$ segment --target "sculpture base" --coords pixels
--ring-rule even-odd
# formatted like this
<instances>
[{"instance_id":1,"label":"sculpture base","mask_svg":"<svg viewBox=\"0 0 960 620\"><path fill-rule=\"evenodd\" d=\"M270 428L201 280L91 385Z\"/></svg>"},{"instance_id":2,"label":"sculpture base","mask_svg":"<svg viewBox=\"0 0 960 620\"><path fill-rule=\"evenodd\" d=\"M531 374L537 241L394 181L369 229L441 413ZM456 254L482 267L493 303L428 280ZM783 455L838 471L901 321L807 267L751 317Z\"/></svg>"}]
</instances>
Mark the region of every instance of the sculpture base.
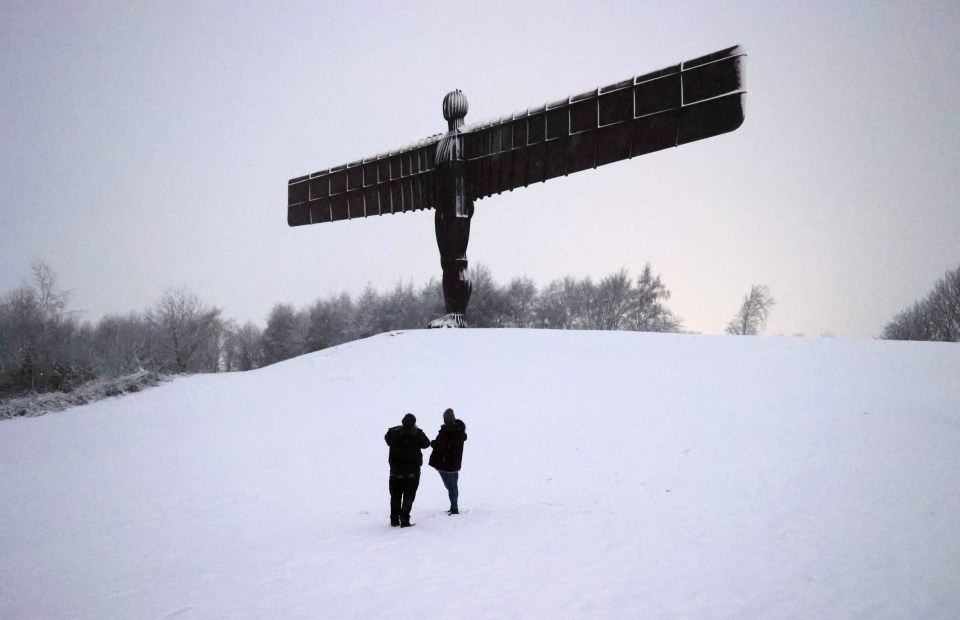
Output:
<instances>
[{"instance_id":1,"label":"sculpture base","mask_svg":"<svg viewBox=\"0 0 960 620\"><path fill-rule=\"evenodd\" d=\"M448 313L442 317L435 319L428 324L427 328L463 328L468 327L462 313Z\"/></svg>"}]
</instances>

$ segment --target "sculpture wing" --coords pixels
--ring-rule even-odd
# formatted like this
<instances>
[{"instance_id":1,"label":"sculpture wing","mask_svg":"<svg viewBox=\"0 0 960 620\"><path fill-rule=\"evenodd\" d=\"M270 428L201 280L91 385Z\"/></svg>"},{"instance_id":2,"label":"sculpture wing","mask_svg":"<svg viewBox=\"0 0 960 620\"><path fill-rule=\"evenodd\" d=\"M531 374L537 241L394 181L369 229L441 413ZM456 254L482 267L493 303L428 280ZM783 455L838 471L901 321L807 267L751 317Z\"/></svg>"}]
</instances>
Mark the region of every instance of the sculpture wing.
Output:
<instances>
[{"instance_id":1,"label":"sculpture wing","mask_svg":"<svg viewBox=\"0 0 960 620\"><path fill-rule=\"evenodd\" d=\"M464 129L465 153L470 171L473 198L477 199L560 176L732 131L738 128L744 120L744 91L743 68L745 54L740 46L735 46L718 52L490 122L475 124Z\"/></svg>"},{"instance_id":2,"label":"sculpture wing","mask_svg":"<svg viewBox=\"0 0 960 620\"><path fill-rule=\"evenodd\" d=\"M433 175L429 174L435 167L435 146L442 134L438 134L408 147L292 179L288 182L288 225L295 226L431 208Z\"/></svg>"},{"instance_id":3,"label":"sculpture wing","mask_svg":"<svg viewBox=\"0 0 960 620\"><path fill-rule=\"evenodd\" d=\"M738 46L490 122L472 125L462 130L473 199L477 199L563 175L736 130L744 120L743 50ZM289 180L288 187L288 225L295 226L433 208L436 146L443 134L438 134L405 148Z\"/></svg>"}]
</instances>

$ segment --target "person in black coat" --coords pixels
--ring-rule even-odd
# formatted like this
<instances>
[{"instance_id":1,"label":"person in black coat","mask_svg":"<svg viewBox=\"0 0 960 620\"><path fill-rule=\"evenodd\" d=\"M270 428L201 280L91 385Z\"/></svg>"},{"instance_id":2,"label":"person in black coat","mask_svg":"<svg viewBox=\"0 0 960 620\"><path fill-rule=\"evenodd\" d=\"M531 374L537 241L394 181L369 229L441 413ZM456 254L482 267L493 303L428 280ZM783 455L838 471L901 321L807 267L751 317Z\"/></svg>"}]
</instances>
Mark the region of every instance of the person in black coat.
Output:
<instances>
[{"instance_id":1,"label":"person in black coat","mask_svg":"<svg viewBox=\"0 0 960 620\"><path fill-rule=\"evenodd\" d=\"M390 448L389 453L390 476L389 481L391 515L391 526L409 527L413 525L410 521L410 514L419 484L421 467L423 460L421 450L427 448L430 444L428 437L416 425L416 417L408 412L402 419L402 425L389 428L384 438Z\"/></svg>"},{"instance_id":2,"label":"person in black coat","mask_svg":"<svg viewBox=\"0 0 960 620\"><path fill-rule=\"evenodd\" d=\"M447 515L459 515L458 504L458 478L462 460L463 447L467 437L464 423L455 417L453 410L448 407L443 414L444 423L441 427L435 440L430 443L433 449L429 461L429 465L437 469L447 490L451 505Z\"/></svg>"}]
</instances>

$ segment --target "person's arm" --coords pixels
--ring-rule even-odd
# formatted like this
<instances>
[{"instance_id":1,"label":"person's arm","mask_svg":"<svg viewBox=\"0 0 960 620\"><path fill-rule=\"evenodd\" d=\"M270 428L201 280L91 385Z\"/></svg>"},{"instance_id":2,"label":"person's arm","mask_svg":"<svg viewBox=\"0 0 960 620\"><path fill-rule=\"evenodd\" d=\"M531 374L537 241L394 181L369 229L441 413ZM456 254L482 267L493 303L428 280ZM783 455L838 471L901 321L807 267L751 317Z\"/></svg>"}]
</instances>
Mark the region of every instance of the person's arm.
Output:
<instances>
[{"instance_id":1,"label":"person's arm","mask_svg":"<svg viewBox=\"0 0 960 620\"><path fill-rule=\"evenodd\" d=\"M389 447L391 444L390 438L391 436L391 430L393 429L388 429L384 437L385 442Z\"/></svg>"},{"instance_id":2,"label":"person's arm","mask_svg":"<svg viewBox=\"0 0 960 620\"><path fill-rule=\"evenodd\" d=\"M420 448L423 449L430 447L431 444L429 439L426 435L422 430L423 429L418 429L419 433Z\"/></svg>"}]
</instances>

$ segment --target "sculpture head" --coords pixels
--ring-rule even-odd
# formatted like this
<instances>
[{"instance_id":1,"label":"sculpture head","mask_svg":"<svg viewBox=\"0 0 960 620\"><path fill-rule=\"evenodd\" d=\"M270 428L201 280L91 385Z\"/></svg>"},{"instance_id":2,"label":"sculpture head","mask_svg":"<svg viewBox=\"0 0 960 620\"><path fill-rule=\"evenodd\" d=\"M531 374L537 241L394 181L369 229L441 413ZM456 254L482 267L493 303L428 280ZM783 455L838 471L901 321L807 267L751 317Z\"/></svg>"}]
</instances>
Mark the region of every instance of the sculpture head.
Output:
<instances>
[{"instance_id":1,"label":"sculpture head","mask_svg":"<svg viewBox=\"0 0 960 620\"><path fill-rule=\"evenodd\" d=\"M458 89L449 93L444 97L443 104L443 114L444 118L448 123L448 129L452 131L463 126L465 117L468 111L468 103L464 94Z\"/></svg>"}]
</instances>

